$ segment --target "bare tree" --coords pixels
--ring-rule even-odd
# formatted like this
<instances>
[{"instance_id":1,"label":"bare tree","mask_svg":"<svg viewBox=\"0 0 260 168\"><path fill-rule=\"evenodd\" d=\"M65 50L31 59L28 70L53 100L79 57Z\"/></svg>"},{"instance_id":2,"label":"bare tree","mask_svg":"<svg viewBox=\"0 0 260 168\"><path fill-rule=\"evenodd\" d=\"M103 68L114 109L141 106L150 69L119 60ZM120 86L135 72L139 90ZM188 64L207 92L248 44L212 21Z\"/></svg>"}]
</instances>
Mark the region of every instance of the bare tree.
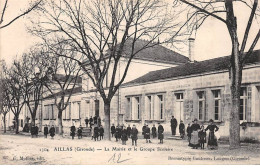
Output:
<instances>
[{"instance_id":1,"label":"bare tree","mask_svg":"<svg viewBox=\"0 0 260 168\"><path fill-rule=\"evenodd\" d=\"M61 1L50 1L38 14L42 20L35 22L34 33L44 38L53 37L54 35L63 37L69 45L70 50L77 51L79 54L84 56L84 61L75 58L71 58L76 61L88 76L91 80L98 91L104 102L105 120L105 138L110 139L110 104L113 97L126 77L130 64L135 55L141 51L150 47L167 42L175 38L177 23L174 24L174 19L168 15L175 14L167 9L167 4L157 0L106 0L97 0L87 1L83 0L77 1L59 0ZM122 76L116 81L120 61L124 61L125 65ZM146 39L144 46L136 46L137 40ZM103 85L107 75L110 79L108 86ZM69 58L69 55L58 55ZM126 46L129 51L126 56Z\"/></svg>"},{"instance_id":2,"label":"bare tree","mask_svg":"<svg viewBox=\"0 0 260 168\"><path fill-rule=\"evenodd\" d=\"M0 13L1 11L0 25L0 29L2 29L10 25L17 20L22 17L26 15L36 8L37 8L37 7L42 1L43 0L39 0L35 2L30 4L30 7L24 11L20 14L11 19L12 20L5 21L5 17L8 6L8 2L10 1L6 0L5 1L3 4L4 6L2 7Z\"/></svg>"},{"instance_id":3,"label":"bare tree","mask_svg":"<svg viewBox=\"0 0 260 168\"><path fill-rule=\"evenodd\" d=\"M8 92L6 88L7 86L5 77L2 70L6 67L5 62L2 60L0 61L1 65L1 72L0 89L0 114L3 114L3 118L1 119L3 119L4 129L4 133L6 133L6 116L7 114L10 110L8 101L7 96L8 96Z\"/></svg>"},{"instance_id":4,"label":"bare tree","mask_svg":"<svg viewBox=\"0 0 260 168\"><path fill-rule=\"evenodd\" d=\"M245 60L250 57L259 39L260 33L260 29L258 29L258 32L255 36L253 43L249 44L249 48L247 52L245 50L248 40L248 36L251 31L251 27L253 22L255 22L259 14L258 0L251 1L243 0L218 0L214 1L210 0L194 0L190 1L182 0L176 0L175 3L181 3L186 5L186 9L188 12L187 22L185 23L191 31L199 28L204 22L207 18L212 17L221 22L225 25L229 33L232 44L232 49L231 54L229 74L230 79L232 103L229 120L230 122L229 128L230 136L229 135L230 148L238 148L240 145L240 125L239 121L240 99L240 95L242 75L242 71ZM237 29L238 28L237 21L239 19L235 14L234 8L236 4L244 5L250 9L250 14L245 31L243 35L242 41L240 46Z\"/></svg>"},{"instance_id":5,"label":"bare tree","mask_svg":"<svg viewBox=\"0 0 260 168\"><path fill-rule=\"evenodd\" d=\"M68 50L67 49L63 47L66 46L62 43L59 43L54 46L50 47L50 46L47 48L56 48L55 52L51 50L45 52L49 55L49 59L51 60L51 68L49 68L49 72L47 73L51 74L51 77L47 83L44 84L47 89L51 94L50 98L54 98L54 103L58 110L58 115L59 135L63 135L62 113L66 109L68 105L73 92L74 88L80 84L81 80L80 75L81 69L78 65L78 63L71 59L65 57L61 57L58 55L66 55L69 57L74 58L75 56L75 52Z\"/></svg>"},{"instance_id":6,"label":"bare tree","mask_svg":"<svg viewBox=\"0 0 260 168\"><path fill-rule=\"evenodd\" d=\"M21 70L18 72L21 77L23 84L23 98L28 108L31 115L31 122L32 126L36 126L35 125L36 114L40 103L43 97L43 88L48 80L49 71L50 67L50 63L48 61L48 55L46 54L42 51L36 48L32 48L29 52L23 55L21 61L20 59L21 66Z\"/></svg>"},{"instance_id":7,"label":"bare tree","mask_svg":"<svg viewBox=\"0 0 260 168\"><path fill-rule=\"evenodd\" d=\"M14 115L15 123L16 134L20 133L19 132L19 117L21 110L25 103L22 97L23 95L23 84L20 74L19 76L19 71L21 71L21 65L16 59L11 67L12 68L4 68L3 71L5 78L4 77L5 80L4 85L5 83L6 95L5 97L8 104L9 109L10 108Z\"/></svg>"}]
</instances>

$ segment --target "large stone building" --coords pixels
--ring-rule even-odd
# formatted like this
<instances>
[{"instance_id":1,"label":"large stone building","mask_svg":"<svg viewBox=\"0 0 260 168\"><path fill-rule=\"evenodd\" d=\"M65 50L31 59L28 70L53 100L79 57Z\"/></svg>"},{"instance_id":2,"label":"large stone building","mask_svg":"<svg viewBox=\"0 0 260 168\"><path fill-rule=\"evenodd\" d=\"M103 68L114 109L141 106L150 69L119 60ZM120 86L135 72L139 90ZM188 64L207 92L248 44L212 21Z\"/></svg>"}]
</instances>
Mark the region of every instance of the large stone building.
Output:
<instances>
[{"instance_id":1,"label":"large stone building","mask_svg":"<svg viewBox=\"0 0 260 168\"><path fill-rule=\"evenodd\" d=\"M170 120L173 115L177 118L179 124L182 119L186 125L191 123L193 119L197 118L200 124L208 125L209 119L213 119L216 124L220 127L220 135L223 137L229 137L229 116L231 100L231 94L229 76L228 70L230 57L226 56L198 62L193 60L193 42L191 38L190 47L190 54L188 58L161 46L156 46L143 51L133 59L124 83L112 100L111 105L111 123L118 124L136 125L140 131L144 123L150 125L160 123L164 126L166 133L170 133ZM260 50L256 50L251 57L247 60L243 70L240 113L241 129L241 137L260 139L260 72ZM77 127L80 125L85 126L84 118L97 115L104 119L104 107L102 99L91 83L87 76L84 76L82 82L74 91L67 108L63 113L63 123L65 133L69 133L69 128L74 121ZM58 125L57 118L57 110L54 104L54 100L50 95L43 100L41 110L39 109L38 123L42 125ZM125 67L125 63L122 58L119 68L120 73ZM109 84L109 74L105 82ZM120 74L119 72L116 79L120 79ZM144 43L140 40L139 45Z\"/></svg>"}]
</instances>

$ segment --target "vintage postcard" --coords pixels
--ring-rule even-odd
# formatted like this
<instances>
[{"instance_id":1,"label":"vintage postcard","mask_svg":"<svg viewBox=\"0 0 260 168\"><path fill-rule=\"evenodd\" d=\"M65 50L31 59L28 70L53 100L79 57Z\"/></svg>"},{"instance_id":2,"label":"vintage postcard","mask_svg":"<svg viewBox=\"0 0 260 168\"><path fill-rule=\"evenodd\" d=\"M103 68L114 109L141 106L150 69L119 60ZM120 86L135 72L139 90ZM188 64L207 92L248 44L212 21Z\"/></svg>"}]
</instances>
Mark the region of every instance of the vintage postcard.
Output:
<instances>
[{"instance_id":1,"label":"vintage postcard","mask_svg":"<svg viewBox=\"0 0 260 168\"><path fill-rule=\"evenodd\" d=\"M23 0L0 0L0 66L1 73L0 92L0 165L6 165L260 165L260 159L260 8L258 0Z\"/></svg>"}]
</instances>

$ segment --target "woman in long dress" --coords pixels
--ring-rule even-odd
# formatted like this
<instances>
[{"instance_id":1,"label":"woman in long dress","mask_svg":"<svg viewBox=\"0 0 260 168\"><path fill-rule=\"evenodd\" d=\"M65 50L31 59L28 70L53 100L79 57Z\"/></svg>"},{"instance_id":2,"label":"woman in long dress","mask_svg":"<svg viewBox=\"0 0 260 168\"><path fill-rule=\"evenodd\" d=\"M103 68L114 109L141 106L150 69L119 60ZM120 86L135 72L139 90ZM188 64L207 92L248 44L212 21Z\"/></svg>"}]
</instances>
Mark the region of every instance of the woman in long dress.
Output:
<instances>
[{"instance_id":1,"label":"woman in long dress","mask_svg":"<svg viewBox=\"0 0 260 168\"><path fill-rule=\"evenodd\" d=\"M215 135L215 131L216 132L220 129L214 124L212 119L210 119L210 125L208 125L206 129L205 130L205 131L209 130L208 142L207 147L210 149L217 149L218 145L217 143L217 139Z\"/></svg>"},{"instance_id":2,"label":"woman in long dress","mask_svg":"<svg viewBox=\"0 0 260 168\"><path fill-rule=\"evenodd\" d=\"M197 124L197 119L194 119L194 122L191 126L191 131L192 131L191 135L190 146L194 149L200 147L198 132L200 130L200 126L201 125Z\"/></svg>"}]
</instances>

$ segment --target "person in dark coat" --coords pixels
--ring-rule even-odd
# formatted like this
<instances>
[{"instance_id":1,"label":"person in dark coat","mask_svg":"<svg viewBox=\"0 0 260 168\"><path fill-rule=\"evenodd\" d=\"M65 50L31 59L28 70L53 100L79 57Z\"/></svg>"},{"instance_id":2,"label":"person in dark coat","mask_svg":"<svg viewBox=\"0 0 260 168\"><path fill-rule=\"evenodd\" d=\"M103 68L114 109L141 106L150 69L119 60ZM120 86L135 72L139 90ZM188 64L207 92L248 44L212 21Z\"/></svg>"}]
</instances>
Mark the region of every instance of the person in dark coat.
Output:
<instances>
[{"instance_id":1,"label":"person in dark coat","mask_svg":"<svg viewBox=\"0 0 260 168\"><path fill-rule=\"evenodd\" d=\"M55 135L55 129L53 125L52 125L49 131L50 135L52 138L53 139Z\"/></svg>"},{"instance_id":2,"label":"person in dark coat","mask_svg":"<svg viewBox=\"0 0 260 168\"><path fill-rule=\"evenodd\" d=\"M99 116L97 119L98 126L101 126L101 118Z\"/></svg>"},{"instance_id":3,"label":"person in dark coat","mask_svg":"<svg viewBox=\"0 0 260 168\"><path fill-rule=\"evenodd\" d=\"M104 129L102 125L100 125L99 130L100 141L102 138L103 140L104 134Z\"/></svg>"},{"instance_id":4,"label":"person in dark coat","mask_svg":"<svg viewBox=\"0 0 260 168\"><path fill-rule=\"evenodd\" d=\"M202 124L201 129L198 134L199 136L199 140L201 149L204 149L204 145L206 142L206 132L203 125Z\"/></svg>"},{"instance_id":5,"label":"person in dark coat","mask_svg":"<svg viewBox=\"0 0 260 168\"><path fill-rule=\"evenodd\" d=\"M127 136L128 133L126 127L124 126L122 130L122 134L121 138L122 142L122 145L126 145L126 141L128 140L128 134Z\"/></svg>"},{"instance_id":6,"label":"person in dark coat","mask_svg":"<svg viewBox=\"0 0 260 168\"><path fill-rule=\"evenodd\" d=\"M99 132L99 128L95 123L94 128L94 140L97 141L98 140Z\"/></svg>"},{"instance_id":7,"label":"person in dark coat","mask_svg":"<svg viewBox=\"0 0 260 168\"><path fill-rule=\"evenodd\" d=\"M47 124L44 126L44 136L46 139L49 132Z\"/></svg>"},{"instance_id":8,"label":"person in dark coat","mask_svg":"<svg viewBox=\"0 0 260 168\"><path fill-rule=\"evenodd\" d=\"M118 125L115 131L116 131L115 134L116 141L120 140L121 138L121 129L119 125Z\"/></svg>"},{"instance_id":9,"label":"person in dark coat","mask_svg":"<svg viewBox=\"0 0 260 168\"><path fill-rule=\"evenodd\" d=\"M176 117L175 119L173 115L172 117L171 122L171 127L172 135L176 135L176 131L177 123Z\"/></svg>"},{"instance_id":10,"label":"person in dark coat","mask_svg":"<svg viewBox=\"0 0 260 168\"><path fill-rule=\"evenodd\" d=\"M93 120L92 115L89 120L90 124L90 128L92 128L93 122Z\"/></svg>"},{"instance_id":11,"label":"person in dark coat","mask_svg":"<svg viewBox=\"0 0 260 168\"><path fill-rule=\"evenodd\" d=\"M150 129L148 125L146 125L145 131L145 135L146 143L151 143L150 138Z\"/></svg>"},{"instance_id":12,"label":"person in dark coat","mask_svg":"<svg viewBox=\"0 0 260 168\"><path fill-rule=\"evenodd\" d=\"M157 132L155 125L155 123L152 128L152 135L154 139L157 135L156 130Z\"/></svg>"},{"instance_id":13,"label":"person in dark coat","mask_svg":"<svg viewBox=\"0 0 260 168\"><path fill-rule=\"evenodd\" d=\"M93 121L94 119L94 124L97 124L97 116L94 116Z\"/></svg>"},{"instance_id":14,"label":"person in dark coat","mask_svg":"<svg viewBox=\"0 0 260 168\"><path fill-rule=\"evenodd\" d=\"M210 125L208 125L206 129L205 130L205 131L209 130L208 142L207 147L210 149L216 149L218 148L217 139L215 136L215 132L216 132L220 129L214 124L212 119L210 119Z\"/></svg>"},{"instance_id":15,"label":"person in dark coat","mask_svg":"<svg viewBox=\"0 0 260 168\"><path fill-rule=\"evenodd\" d=\"M37 125L35 127L35 133L36 137L38 137L39 129Z\"/></svg>"},{"instance_id":16,"label":"person in dark coat","mask_svg":"<svg viewBox=\"0 0 260 168\"><path fill-rule=\"evenodd\" d=\"M192 133L191 127L189 122L186 132L187 132L188 139L189 145L190 146L191 146L190 142L191 138L191 131Z\"/></svg>"},{"instance_id":17,"label":"person in dark coat","mask_svg":"<svg viewBox=\"0 0 260 168\"><path fill-rule=\"evenodd\" d=\"M85 121L86 127L88 127L89 121L88 117L86 117Z\"/></svg>"},{"instance_id":18,"label":"person in dark coat","mask_svg":"<svg viewBox=\"0 0 260 168\"><path fill-rule=\"evenodd\" d=\"M182 120L181 119L179 126L179 130L180 136L183 140L184 139L185 131L185 126Z\"/></svg>"},{"instance_id":19,"label":"person in dark coat","mask_svg":"<svg viewBox=\"0 0 260 168\"><path fill-rule=\"evenodd\" d=\"M163 144L164 134L164 130L163 126L159 123L158 130L158 140L159 138L160 142L158 142Z\"/></svg>"},{"instance_id":20,"label":"person in dark coat","mask_svg":"<svg viewBox=\"0 0 260 168\"><path fill-rule=\"evenodd\" d=\"M197 119L194 119L194 123L191 125L191 129L192 133L191 134L191 138L190 143L192 148L194 149L200 147L198 132L200 130L200 126L197 122Z\"/></svg>"},{"instance_id":21,"label":"person in dark coat","mask_svg":"<svg viewBox=\"0 0 260 168\"><path fill-rule=\"evenodd\" d=\"M111 127L111 131L112 137L113 137L116 131L116 129L113 123Z\"/></svg>"},{"instance_id":22,"label":"person in dark coat","mask_svg":"<svg viewBox=\"0 0 260 168\"><path fill-rule=\"evenodd\" d=\"M133 128L131 130L131 135L132 143L132 147L133 145L137 146L138 132L138 130L137 130L135 125L133 125Z\"/></svg>"},{"instance_id":23,"label":"person in dark coat","mask_svg":"<svg viewBox=\"0 0 260 168\"><path fill-rule=\"evenodd\" d=\"M70 137L71 135L73 140L74 139L76 130L76 127L73 125L75 124L73 124L70 129Z\"/></svg>"},{"instance_id":24,"label":"person in dark coat","mask_svg":"<svg viewBox=\"0 0 260 168\"><path fill-rule=\"evenodd\" d=\"M31 137L33 138L35 134L35 126L31 126Z\"/></svg>"},{"instance_id":25,"label":"person in dark coat","mask_svg":"<svg viewBox=\"0 0 260 168\"><path fill-rule=\"evenodd\" d=\"M144 126L142 128L142 134L144 137L145 140L145 134L146 124L144 124Z\"/></svg>"},{"instance_id":26,"label":"person in dark coat","mask_svg":"<svg viewBox=\"0 0 260 168\"><path fill-rule=\"evenodd\" d=\"M127 130L127 135L129 139L131 134L131 129L130 125L128 125Z\"/></svg>"},{"instance_id":27,"label":"person in dark coat","mask_svg":"<svg viewBox=\"0 0 260 168\"><path fill-rule=\"evenodd\" d=\"M82 131L83 129L81 125L80 126L77 131L78 139L82 139Z\"/></svg>"}]
</instances>

